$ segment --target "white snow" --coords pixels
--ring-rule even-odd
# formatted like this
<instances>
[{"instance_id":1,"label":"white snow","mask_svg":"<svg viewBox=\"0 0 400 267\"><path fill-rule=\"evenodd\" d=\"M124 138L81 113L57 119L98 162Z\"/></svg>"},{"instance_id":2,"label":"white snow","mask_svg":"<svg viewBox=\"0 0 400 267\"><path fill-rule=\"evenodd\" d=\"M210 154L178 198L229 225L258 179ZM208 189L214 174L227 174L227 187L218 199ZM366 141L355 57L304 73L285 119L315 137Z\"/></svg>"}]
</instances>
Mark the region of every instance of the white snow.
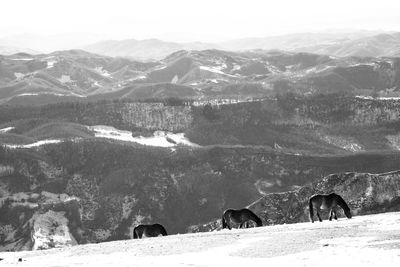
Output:
<instances>
[{"instance_id":1,"label":"white snow","mask_svg":"<svg viewBox=\"0 0 400 267\"><path fill-rule=\"evenodd\" d=\"M14 75L17 79L20 79L24 77L26 75L22 73L15 72Z\"/></svg>"},{"instance_id":2,"label":"white snow","mask_svg":"<svg viewBox=\"0 0 400 267\"><path fill-rule=\"evenodd\" d=\"M9 60L22 61L29 61L34 59L32 58L12 58Z\"/></svg>"},{"instance_id":3,"label":"white snow","mask_svg":"<svg viewBox=\"0 0 400 267\"><path fill-rule=\"evenodd\" d=\"M24 93L17 95L18 96L37 96L40 94L38 93Z\"/></svg>"},{"instance_id":4,"label":"white snow","mask_svg":"<svg viewBox=\"0 0 400 267\"><path fill-rule=\"evenodd\" d=\"M241 66L236 64L235 63L232 69L232 71L240 70L241 68Z\"/></svg>"},{"instance_id":5,"label":"white snow","mask_svg":"<svg viewBox=\"0 0 400 267\"><path fill-rule=\"evenodd\" d=\"M86 126L89 130L94 132L95 137L138 143L139 144L149 146L163 147L167 147L172 148L181 145L193 147L199 147L199 145L191 142L185 137L184 133L174 133L162 131L155 131L153 135L154 136L146 137L141 136L137 137L133 137L132 132L128 131L120 130L110 126L99 125L95 126ZM39 147L43 145L50 144L55 144L63 142L65 140L57 139L45 139L47 140L42 140L29 144L4 144L4 146L12 149L23 148L30 148ZM0 133L3 133L2 130L6 131L7 130L14 127L7 127L9 128L0 129ZM79 140L75 138L71 140L73 141Z\"/></svg>"},{"instance_id":6,"label":"white snow","mask_svg":"<svg viewBox=\"0 0 400 267\"><path fill-rule=\"evenodd\" d=\"M365 267L376 266L400 267L400 212L363 216L357 216L350 219L342 218L337 221L268 226L258 228L226 230L204 233L176 235L138 240L128 240L76 246L43 251L21 252L8 252L0 253L1 262L2 266L121 266L220 266L239 267L248 266L344 266L361 266ZM22 258L22 262L18 262L18 258Z\"/></svg>"},{"instance_id":7,"label":"white snow","mask_svg":"<svg viewBox=\"0 0 400 267\"><path fill-rule=\"evenodd\" d=\"M178 75L176 75L172 78L171 82L172 84L176 84L177 83L179 79Z\"/></svg>"},{"instance_id":8,"label":"white snow","mask_svg":"<svg viewBox=\"0 0 400 267\"><path fill-rule=\"evenodd\" d=\"M225 65L223 66L200 66L198 67L202 70L208 71L210 72L219 74L231 77L237 77L237 76L225 73L226 72L224 72L220 70L227 66Z\"/></svg>"},{"instance_id":9,"label":"white snow","mask_svg":"<svg viewBox=\"0 0 400 267\"><path fill-rule=\"evenodd\" d=\"M377 97L375 98L371 96L366 96L358 95L360 96L356 96L356 98L370 100L375 100L373 99L378 100L400 100L400 97Z\"/></svg>"},{"instance_id":10,"label":"white snow","mask_svg":"<svg viewBox=\"0 0 400 267\"><path fill-rule=\"evenodd\" d=\"M350 65L349 67L365 66L376 66L376 63L374 62L371 62L367 63L358 63Z\"/></svg>"},{"instance_id":11,"label":"white snow","mask_svg":"<svg viewBox=\"0 0 400 267\"><path fill-rule=\"evenodd\" d=\"M198 67L202 70L203 70L216 73L225 75L227 74L223 72L217 68L213 67L205 66L202 66Z\"/></svg>"},{"instance_id":12,"label":"white snow","mask_svg":"<svg viewBox=\"0 0 400 267\"><path fill-rule=\"evenodd\" d=\"M49 56L42 59L46 60L47 64L47 69L54 67L54 66L58 61L56 57L54 56Z\"/></svg>"},{"instance_id":13,"label":"white snow","mask_svg":"<svg viewBox=\"0 0 400 267\"><path fill-rule=\"evenodd\" d=\"M61 96L74 96L83 98L86 97L86 96L78 94L73 92L69 92L68 94L64 94L52 92L40 92L38 93L24 93L16 95L16 97L27 96L37 96L46 94L50 95Z\"/></svg>"},{"instance_id":14,"label":"white snow","mask_svg":"<svg viewBox=\"0 0 400 267\"><path fill-rule=\"evenodd\" d=\"M97 72L100 74L105 77L111 77L111 75L108 71L103 69L103 67L96 67L95 70Z\"/></svg>"},{"instance_id":15,"label":"white snow","mask_svg":"<svg viewBox=\"0 0 400 267\"><path fill-rule=\"evenodd\" d=\"M0 129L0 133L5 133L10 131L16 128L14 127L8 127Z\"/></svg>"},{"instance_id":16,"label":"white snow","mask_svg":"<svg viewBox=\"0 0 400 267\"><path fill-rule=\"evenodd\" d=\"M110 126L99 125L95 126L87 126L89 130L94 131L95 137L98 137L137 143L148 146L167 147L173 147L179 145L183 145L196 147L198 145L191 142L184 136L184 133L178 133L176 134L168 132L162 131L156 131L153 136L149 137L145 137L141 136L137 137L133 137L132 132L123 130L120 130Z\"/></svg>"},{"instance_id":17,"label":"white snow","mask_svg":"<svg viewBox=\"0 0 400 267\"><path fill-rule=\"evenodd\" d=\"M167 68L167 65L162 65L158 67L155 67L153 70L153 71L160 70Z\"/></svg>"},{"instance_id":18,"label":"white snow","mask_svg":"<svg viewBox=\"0 0 400 267\"><path fill-rule=\"evenodd\" d=\"M143 80L147 78L146 75L140 75L138 76L137 76L129 80L135 81L133 80Z\"/></svg>"},{"instance_id":19,"label":"white snow","mask_svg":"<svg viewBox=\"0 0 400 267\"><path fill-rule=\"evenodd\" d=\"M72 82L72 80L70 76L68 75L62 75L61 78L57 79L62 83L68 83Z\"/></svg>"},{"instance_id":20,"label":"white snow","mask_svg":"<svg viewBox=\"0 0 400 267\"><path fill-rule=\"evenodd\" d=\"M14 149L19 148L29 148L38 147L47 144L56 144L62 142L62 140L54 139L45 139L47 140L42 140L29 144L22 144L24 145L16 144L4 144L6 147Z\"/></svg>"},{"instance_id":21,"label":"white snow","mask_svg":"<svg viewBox=\"0 0 400 267\"><path fill-rule=\"evenodd\" d=\"M55 60L49 60L51 61L47 61L47 69L54 67L54 64L58 62Z\"/></svg>"}]
</instances>

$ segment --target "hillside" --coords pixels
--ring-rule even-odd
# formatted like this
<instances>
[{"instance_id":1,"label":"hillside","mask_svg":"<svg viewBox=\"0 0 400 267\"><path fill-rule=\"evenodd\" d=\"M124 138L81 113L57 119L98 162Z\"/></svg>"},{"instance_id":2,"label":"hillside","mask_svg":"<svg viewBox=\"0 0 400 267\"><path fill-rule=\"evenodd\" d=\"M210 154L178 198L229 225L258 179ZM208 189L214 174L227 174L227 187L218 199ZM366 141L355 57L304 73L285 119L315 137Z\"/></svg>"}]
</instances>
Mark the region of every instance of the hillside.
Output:
<instances>
[{"instance_id":1,"label":"hillside","mask_svg":"<svg viewBox=\"0 0 400 267\"><path fill-rule=\"evenodd\" d=\"M158 130L183 134L192 142L202 146L237 146L266 148L287 153L305 155L348 154L362 152L385 152L398 151L400 145L398 121L400 117L398 99L368 99L357 97L348 97L340 94L325 96L321 95L309 97L288 94L281 95L276 99L270 98L252 102L218 104L206 101L196 102L176 99L154 100L139 102L129 100L65 103L37 106L22 106L4 105L0 106L0 129L14 128L0 135L6 144L6 138L32 139L88 138L95 135L84 130L88 126L104 125L113 127L119 130L130 131L133 137L152 136Z\"/></svg>"},{"instance_id":2,"label":"hillside","mask_svg":"<svg viewBox=\"0 0 400 267\"><path fill-rule=\"evenodd\" d=\"M67 243L89 243L130 238L132 226L142 222L158 221L165 225L171 233L185 233L188 226L206 222L219 217L223 210L230 207L241 207L253 202L265 194L292 190L326 175L345 170L363 172L389 171L397 168L400 160L397 154L379 155L359 155L338 157L326 156L297 156L263 149L241 148L188 148L176 146L175 149L158 147L153 148L97 139L84 141L55 143L24 149L3 149L0 155L1 163L1 203L0 212L7 216L0 216L0 222L2 226L0 251L30 249L35 243L30 236L36 231L34 227L37 220L49 221L48 225L53 225L49 215L54 212L58 213L56 225L63 225L64 233L71 233ZM43 239L41 247L60 246L47 240L47 234L42 233ZM50 234L59 230L47 230Z\"/></svg>"},{"instance_id":3,"label":"hillside","mask_svg":"<svg viewBox=\"0 0 400 267\"><path fill-rule=\"evenodd\" d=\"M295 49L295 51L302 52L311 52L319 54L324 54L337 56L342 57L354 56L361 57L386 57L384 56L398 57L400 54L400 33L384 33L372 36L364 37L359 39L353 40L346 40L343 42L338 42L335 44L321 44L311 45L308 47L304 47Z\"/></svg>"},{"instance_id":4,"label":"hillside","mask_svg":"<svg viewBox=\"0 0 400 267\"><path fill-rule=\"evenodd\" d=\"M127 57L142 61L157 60L162 59L168 55L181 50L193 50L218 49L232 51L240 51L260 49L267 50L277 49L295 52L306 52L337 56L368 56L372 57L387 56L396 56L400 43L397 37L397 33L378 31L352 31L347 32L327 32L323 33L319 32L312 33L308 32L275 36L235 39L219 43L204 43L200 42L186 43L168 42L156 39L137 40L133 39L119 40L107 40L80 47L85 50L94 53L109 56Z\"/></svg>"},{"instance_id":5,"label":"hillside","mask_svg":"<svg viewBox=\"0 0 400 267\"><path fill-rule=\"evenodd\" d=\"M83 47L84 50L94 53L114 57L126 57L141 61L151 61L163 59L170 54L180 50L203 50L217 47L216 45L198 42L190 43L183 43L167 42L156 39L139 40L131 39L126 40L113 40L103 41L86 46Z\"/></svg>"},{"instance_id":6,"label":"hillside","mask_svg":"<svg viewBox=\"0 0 400 267\"><path fill-rule=\"evenodd\" d=\"M141 102L127 101L104 101L85 103L67 103L39 106L0 106L0 183L1 213L8 216L0 216L0 251L34 249L33 237L42 239L40 247L56 247L65 244L82 244L130 238L132 225L156 221L165 225L171 233L185 233L190 225L199 225L220 217L221 211L230 207L244 207L268 194L292 191L333 173L351 172L362 173L381 173L397 170L399 165L399 100L387 100L356 98L339 95L306 97L287 95L274 99L244 103L216 105L212 104L191 105L191 101ZM57 232L65 233L62 240L47 242L47 236ZM58 225L41 234L37 225ZM301 219L296 212L294 221ZM307 189L301 199L308 197Z\"/></svg>"},{"instance_id":7,"label":"hillside","mask_svg":"<svg viewBox=\"0 0 400 267\"><path fill-rule=\"evenodd\" d=\"M328 175L296 190L287 192L267 194L258 200L247 206L262 218L264 224L269 225L291 223L305 222L309 221L309 214L308 201L310 197L315 194L328 194L334 192L342 196L350 208L353 215L358 215L378 213L400 210L400 171L379 174L347 172ZM221 228L221 223L219 219L210 223L202 225L190 227L190 231L209 231ZM328 210L320 212L324 221L328 218ZM344 217L342 209L340 213Z\"/></svg>"},{"instance_id":8,"label":"hillside","mask_svg":"<svg viewBox=\"0 0 400 267\"><path fill-rule=\"evenodd\" d=\"M399 95L400 81L399 59L395 57L380 58L372 57L353 57L335 58L330 56L307 53L255 50L257 51L232 52L220 50L181 50L169 55L163 59L152 62L139 62L124 58L115 58L93 54L80 50L66 50L49 54L33 55L22 53L6 56L0 56L0 104L27 105L40 105L63 102L89 102L101 99L126 99L143 100L155 98L160 99L176 97L201 101L205 100L230 99L243 101L267 97L274 97L278 94L294 93L302 95L310 95L342 93L352 95L390 97Z\"/></svg>"},{"instance_id":9,"label":"hillside","mask_svg":"<svg viewBox=\"0 0 400 267\"><path fill-rule=\"evenodd\" d=\"M378 215L358 216L354 217L350 220L340 218L338 222L308 223L275 226L238 230L229 230L207 233L176 235L138 240L119 241L97 244L75 246L45 251L25 252L1 252L2 266L13 266L17 264L21 266L114 266L158 266L162 265L175 266L207 266L280 265L285 266L289 264L305 266L320 266L322 261L327 266L349 265L360 266L396 266L400 265L399 247L400 213L387 213Z\"/></svg>"},{"instance_id":10,"label":"hillside","mask_svg":"<svg viewBox=\"0 0 400 267\"><path fill-rule=\"evenodd\" d=\"M309 32L265 37L259 37L236 39L231 40L220 43L203 43L199 42L189 43L185 43L167 42L155 39L139 40L132 39L122 40L111 40L101 41L81 48L93 53L109 56L129 57L140 61L158 60L162 59L168 55L181 50L194 50L217 49L232 51L240 51L260 49L267 50L272 50L277 49L294 52L304 52L341 57L357 56L360 57L390 57L399 55L400 44L399 33L395 32L373 31L356 31L352 32L337 32L313 33Z\"/></svg>"}]
</instances>

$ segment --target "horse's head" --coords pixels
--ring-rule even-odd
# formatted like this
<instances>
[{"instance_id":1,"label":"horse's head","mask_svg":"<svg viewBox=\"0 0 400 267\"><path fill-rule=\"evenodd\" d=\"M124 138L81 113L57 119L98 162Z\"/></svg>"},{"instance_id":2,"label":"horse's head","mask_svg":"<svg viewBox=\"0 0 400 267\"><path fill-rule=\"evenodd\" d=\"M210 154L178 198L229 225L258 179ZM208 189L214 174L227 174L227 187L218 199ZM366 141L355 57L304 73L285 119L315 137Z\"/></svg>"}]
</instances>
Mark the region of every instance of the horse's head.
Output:
<instances>
[{"instance_id":1,"label":"horse's head","mask_svg":"<svg viewBox=\"0 0 400 267\"><path fill-rule=\"evenodd\" d=\"M350 218L348 219L352 218L352 215L350 209L348 208L349 209L344 209L344 212L347 218Z\"/></svg>"}]
</instances>

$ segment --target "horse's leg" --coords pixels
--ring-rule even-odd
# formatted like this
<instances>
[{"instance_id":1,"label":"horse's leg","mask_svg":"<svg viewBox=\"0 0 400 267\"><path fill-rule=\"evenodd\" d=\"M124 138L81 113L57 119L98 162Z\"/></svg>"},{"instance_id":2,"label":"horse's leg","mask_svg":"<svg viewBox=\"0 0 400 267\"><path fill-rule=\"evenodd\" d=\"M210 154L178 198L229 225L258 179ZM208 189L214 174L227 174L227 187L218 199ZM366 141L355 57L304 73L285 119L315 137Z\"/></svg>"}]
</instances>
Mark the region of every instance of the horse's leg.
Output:
<instances>
[{"instance_id":1,"label":"horse's leg","mask_svg":"<svg viewBox=\"0 0 400 267\"><path fill-rule=\"evenodd\" d=\"M332 219L333 213L333 209L331 209L329 213L329 221L333 220Z\"/></svg>"},{"instance_id":2,"label":"horse's leg","mask_svg":"<svg viewBox=\"0 0 400 267\"><path fill-rule=\"evenodd\" d=\"M334 212L334 216L335 220L339 220L337 218L336 210L332 211Z\"/></svg>"},{"instance_id":3,"label":"horse's leg","mask_svg":"<svg viewBox=\"0 0 400 267\"><path fill-rule=\"evenodd\" d=\"M231 225L232 221L230 219L226 221L226 225L229 230L233 229L232 228Z\"/></svg>"},{"instance_id":4,"label":"horse's leg","mask_svg":"<svg viewBox=\"0 0 400 267\"><path fill-rule=\"evenodd\" d=\"M317 208L317 216L320 222L322 222L322 220L319 213L320 210L318 206Z\"/></svg>"}]
</instances>

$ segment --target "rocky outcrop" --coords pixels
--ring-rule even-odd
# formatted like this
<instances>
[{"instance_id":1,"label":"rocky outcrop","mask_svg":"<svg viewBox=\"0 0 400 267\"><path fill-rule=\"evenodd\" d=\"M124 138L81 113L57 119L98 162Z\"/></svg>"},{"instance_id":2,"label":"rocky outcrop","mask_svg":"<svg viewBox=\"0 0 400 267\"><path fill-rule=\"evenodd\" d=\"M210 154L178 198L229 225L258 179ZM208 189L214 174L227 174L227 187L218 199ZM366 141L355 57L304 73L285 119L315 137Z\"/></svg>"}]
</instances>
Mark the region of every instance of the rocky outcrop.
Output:
<instances>
[{"instance_id":1,"label":"rocky outcrop","mask_svg":"<svg viewBox=\"0 0 400 267\"><path fill-rule=\"evenodd\" d=\"M252 210L262 218L264 225L305 222L309 220L308 200L314 193L326 194L334 192L342 196L351 209L353 215L358 215L378 213L400 210L400 171L379 174L361 173L355 173L351 172L345 173L332 174L303 187L298 190L280 193L269 194L261 198L247 207ZM190 232L209 231L221 228L220 219L206 224L188 227ZM327 219L328 211L322 211L322 218ZM343 213L339 209L339 213Z\"/></svg>"},{"instance_id":2,"label":"rocky outcrop","mask_svg":"<svg viewBox=\"0 0 400 267\"><path fill-rule=\"evenodd\" d=\"M84 239L82 235L82 226L79 208L79 200L66 194L56 194L45 192L39 193L16 193L0 199L0 213L2 217L0 225L0 251L31 250L54 248L75 245L79 243L84 243Z\"/></svg>"},{"instance_id":3,"label":"rocky outcrop","mask_svg":"<svg viewBox=\"0 0 400 267\"><path fill-rule=\"evenodd\" d=\"M55 212L49 209L46 213L35 213L31 220L31 224L32 230L31 237L33 245L32 250L45 249L60 247L70 246L78 244L74 237L69 230L68 226L69 220L65 217L66 211Z\"/></svg>"},{"instance_id":4,"label":"rocky outcrop","mask_svg":"<svg viewBox=\"0 0 400 267\"><path fill-rule=\"evenodd\" d=\"M9 165L0 165L0 177L9 175L13 173L14 173L14 167Z\"/></svg>"}]
</instances>

